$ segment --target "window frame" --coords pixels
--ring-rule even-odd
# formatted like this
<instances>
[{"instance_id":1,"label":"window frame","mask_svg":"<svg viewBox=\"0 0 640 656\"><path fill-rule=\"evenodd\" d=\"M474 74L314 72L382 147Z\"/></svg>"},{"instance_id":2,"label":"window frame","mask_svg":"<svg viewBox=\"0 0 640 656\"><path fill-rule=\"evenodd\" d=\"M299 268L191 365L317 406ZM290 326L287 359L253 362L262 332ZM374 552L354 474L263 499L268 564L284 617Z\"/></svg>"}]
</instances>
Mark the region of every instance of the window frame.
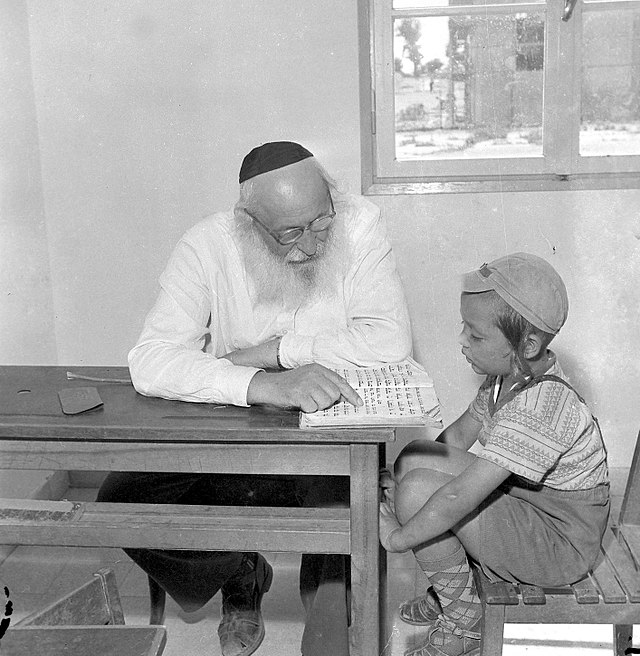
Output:
<instances>
[{"instance_id":1,"label":"window frame","mask_svg":"<svg viewBox=\"0 0 640 656\"><path fill-rule=\"evenodd\" d=\"M414 193L478 191L632 188L640 187L640 156L583 156L579 155L582 28L583 13L591 11L640 9L640 0L594 0L577 2L571 20L563 22L564 0L548 0L544 2L522 2L517 5L469 5L403 9L392 9L392 0L359 0L361 52L361 72L363 188L370 193ZM543 155L523 158L518 157L396 161L395 156L394 62L394 19L450 15L486 15L488 8L492 14L539 13L545 16L543 103Z\"/></svg>"}]
</instances>

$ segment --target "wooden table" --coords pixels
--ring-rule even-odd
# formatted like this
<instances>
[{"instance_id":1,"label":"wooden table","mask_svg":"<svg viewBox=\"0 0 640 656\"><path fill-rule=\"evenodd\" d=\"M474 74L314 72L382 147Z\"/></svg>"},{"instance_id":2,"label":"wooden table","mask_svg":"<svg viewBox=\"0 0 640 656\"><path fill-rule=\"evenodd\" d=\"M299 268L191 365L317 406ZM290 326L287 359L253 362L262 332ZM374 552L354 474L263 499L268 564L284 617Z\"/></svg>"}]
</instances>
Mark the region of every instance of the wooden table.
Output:
<instances>
[{"instance_id":1,"label":"wooden table","mask_svg":"<svg viewBox=\"0 0 640 656\"><path fill-rule=\"evenodd\" d=\"M135 627L115 626L47 626L11 628L7 631L0 642L0 653L4 656L34 656L38 655L55 656L161 656L166 642L166 629L162 627Z\"/></svg>"},{"instance_id":2,"label":"wooden table","mask_svg":"<svg viewBox=\"0 0 640 656\"><path fill-rule=\"evenodd\" d=\"M384 461L385 443L395 439L394 429L299 430L297 412L268 408L244 408L170 401L138 395L130 384L67 380L66 371L99 378L118 379L129 377L126 367L80 367L0 366L0 469L195 472L348 476L350 480L350 508L263 508L94 503L54 504L26 512L6 511L0 512L0 530L4 544L99 546L248 551L281 551L303 553L339 553L351 555L352 623L350 634L352 656L379 654L385 593L386 561L378 540L378 470ZM63 388L96 386L104 406L79 415L63 415L57 392Z\"/></svg>"}]
</instances>

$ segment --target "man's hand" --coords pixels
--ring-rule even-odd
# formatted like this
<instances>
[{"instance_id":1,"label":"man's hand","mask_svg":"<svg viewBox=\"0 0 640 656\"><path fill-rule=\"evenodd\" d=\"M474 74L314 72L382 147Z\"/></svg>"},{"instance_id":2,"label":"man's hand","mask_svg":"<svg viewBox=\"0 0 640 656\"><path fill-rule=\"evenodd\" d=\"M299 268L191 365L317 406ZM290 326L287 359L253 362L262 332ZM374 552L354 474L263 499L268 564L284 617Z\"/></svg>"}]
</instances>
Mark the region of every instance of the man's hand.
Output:
<instances>
[{"instance_id":1,"label":"man's hand","mask_svg":"<svg viewBox=\"0 0 640 656\"><path fill-rule=\"evenodd\" d=\"M363 402L354 389L340 376L324 366L317 364L311 364L277 373L257 372L250 382L247 393L247 401L248 405L259 404L268 404L288 408L297 408L307 412L314 412L328 408L338 401L344 400L356 406L361 406Z\"/></svg>"},{"instance_id":2,"label":"man's hand","mask_svg":"<svg viewBox=\"0 0 640 656\"><path fill-rule=\"evenodd\" d=\"M228 353L223 356L235 365L242 366L249 366L267 369L278 369L277 356L280 338L275 338L261 344L251 347L236 350Z\"/></svg>"}]
</instances>

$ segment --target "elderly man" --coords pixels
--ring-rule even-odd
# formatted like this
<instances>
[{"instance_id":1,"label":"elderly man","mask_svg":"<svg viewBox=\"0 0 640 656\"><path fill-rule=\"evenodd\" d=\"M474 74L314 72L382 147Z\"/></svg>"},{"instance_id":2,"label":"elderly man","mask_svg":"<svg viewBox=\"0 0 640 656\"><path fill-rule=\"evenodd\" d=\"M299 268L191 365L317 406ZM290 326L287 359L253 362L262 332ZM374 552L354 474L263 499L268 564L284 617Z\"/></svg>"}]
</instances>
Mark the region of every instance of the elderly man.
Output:
<instances>
[{"instance_id":1,"label":"elderly man","mask_svg":"<svg viewBox=\"0 0 640 656\"><path fill-rule=\"evenodd\" d=\"M233 211L215 214L190 229L179 242L160 280L161 292L128 359L135 388L144 395L194 402L239 405L267 404L312 412L329 407L341 398L355 404L362 403L355 391L327 367L371 366L400 361L410 354L411 342L408 315L393 256L378 209L363 198L342 193L309 151L293 142L270 142L254 149L244 158L240 172L240 197ZM223 656L248 656L258 648L265 634L259 605L272 580L272 569L262 555L255 553L131 550L126 551L185 611L196 610L222 590L222 619L218 630ZM101 488L99 501L208 504L261 503L268 505L300 504L302 491L316 503L327 504L347 499L339 478L330 490L282 477L225 477L208 474L111 473ZM303 556L300 587L307 615L301 650L304 656L348 654L346 575L344 556Z\"/></svg>"}]
</instances>

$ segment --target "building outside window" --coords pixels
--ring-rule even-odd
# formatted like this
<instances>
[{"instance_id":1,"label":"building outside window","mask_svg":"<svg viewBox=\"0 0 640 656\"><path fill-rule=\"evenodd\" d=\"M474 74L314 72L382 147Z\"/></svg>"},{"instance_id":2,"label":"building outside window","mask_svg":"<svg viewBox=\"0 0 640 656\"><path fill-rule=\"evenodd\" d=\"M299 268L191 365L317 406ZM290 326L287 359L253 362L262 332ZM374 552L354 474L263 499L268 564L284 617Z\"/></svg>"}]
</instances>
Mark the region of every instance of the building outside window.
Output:
<instances>
[{"instance_id":1,"label":"building outside window","mask_svg":"<svg viewBox=\"0 0 640 656\"><path fill-rule=\"evenodd\" d=\"M361 8L367 13L370 94L364 94L366 111L372 114L364 135L372 183L499 183L531 188L549 188L568 183L585 188L607 186L640 186L640 0L578 0L573 7L568 0L536 0L530 1L488 0L361 0Z\"/></svg>"}]
</instances>

